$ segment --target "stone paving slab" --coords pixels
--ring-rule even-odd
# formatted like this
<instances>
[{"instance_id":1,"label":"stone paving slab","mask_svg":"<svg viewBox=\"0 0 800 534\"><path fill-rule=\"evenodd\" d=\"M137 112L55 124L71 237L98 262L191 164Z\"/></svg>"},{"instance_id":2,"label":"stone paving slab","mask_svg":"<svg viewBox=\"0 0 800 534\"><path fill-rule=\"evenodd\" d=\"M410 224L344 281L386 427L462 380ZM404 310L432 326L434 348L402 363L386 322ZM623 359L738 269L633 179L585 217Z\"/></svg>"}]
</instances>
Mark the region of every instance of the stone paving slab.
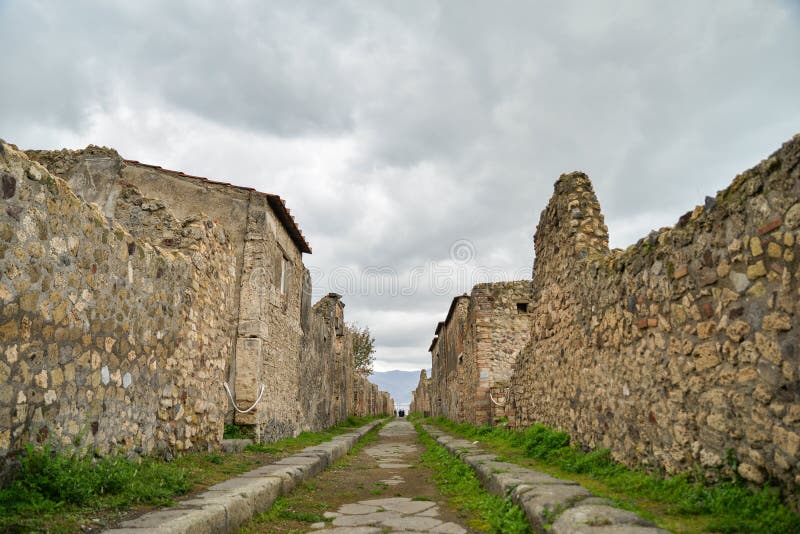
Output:
<instances>
[{"instance_id":1,"label":"stone paving slab","mask_svg":"<svg viewBox=\"0 0 800 534\"><path fill-rule=\"evenodd\" d=\"M299 467L283 465L272 465L272 464L247 472L236 478L279 478L282 482L282 494L287 494L294 489L299 482L303 480L303 471Z\"/></svg>"},{"instance_id":2,"label":"stone paving slab","mask_svg":"<svg viewBox=\"0 0 800 534\"><path fill-rule=\"evenodd\" d=\"M107 534L142 534L147 533L182 534L229 533L235 532L255 514L267 510L280 495L285 495L302 481L318 474L326 467L342 457L365 435L383 421L378 420L363 426L350 433L341 435L328 442L308 448L296 454L215 485L190 499L179 501L175 507L153 511L131 520L123 521L118 528L106 530ZM362 530L357 527L333 530L352 534L367 534L381 530L370 527Z\"/></svg>"},{"instance_id":3,"label":"stone paving slab","mask_svg":"<svg viewBox=\"0 0 800 534\"><path fill-rule=\"evenodd\" d=\"M338 505L337 511L326 511L323 515L330 523L312 524L309 531L328 534L333 532L355 534L360 532L391 533L401 534L408 533L467 534L466 528L446 518L452 517L452 513L441 509L436 501L425 498L406 496L400 496L364 499L362 495L362 500ZM406 421L394 421L383 427L379 434L379 441L365 448L362 453L376 462L378 470L402 470L414 467L421 448L417 443L417 434L412 425ZM402 475L396 474L391 478L381 480L388 485L398 485L407 483Z\"/></svg>"},{"instance_id":4,"label":"stone paving slab","mask_svg":"<svg viewBox=\"0 0 800 534\"><path fill-rule=\"evenodd\" d=\"M451 436L432 426L424 425L424 429L451 454L462 459L474 469L479 479L488 492L503 498L509 497L523 509L533 530L542 533L565 534L569 533L586 534L618 533L623 534L659 534L668 532L643 519L634 513L610 506L610 501L596 497L587 489L572 481L559 479L512 463L496 461L497 456L481 448L477 443Z\"/></svg>"},{"instance_id":5,"label":"stone paving slab","mask_svg":"<svg viewBox=\"0 0 800 534\"><path fill-rule=\"evenodd\" d=\"M296 454L274 462L275 465L286 465L300 468L303 473L303 481L317 475L326 467L326 463L321 456L314 454L315 455Z\"/></svg>"},{"instance_id":6,"label":"stone paving slab","mask_svg":"<svg viewBox=\"0 0 800 534\"><path fill-rule=\"evenodd\" d=\"M458 524L440 519L438 505L431 501L418 501L403 497L363 500L356 503L344 504L335 512L329 512L325 513L325 518L333 518L332 530L322 530L324 526L318 527L321 532L357 532L355 528L377 528L376 532L384 532L388 530L394 533L415 532L431 532L443 534L465 534L466 530ZM318 529L312 525L312 529ZM346 528L351 530L341 530Z\"/></svg>"},{"instance_id":7,"label":"stone paving slab","mask_svg":"<svg viewBox=\"0 0 800 534\"><path fill-rule=\"evenodd\" d=\"M582 504L564 511L552 526L551 532L555 534L574 534L611 532L625 534L633 534L638 533L649 534L654 531L651 524L632 512L602 505Z\"/></svg>"},{"instance_id":8,"label":"stone paving slab","mask_svg":"<svg viewBox=\"0 0 800 534\"><path fill-rule=\"evenodd\" d=\"M253 439L223 439L221 444L224 452L229 453L240 452L244 451L247 446L253 443Z\"/></svg>"},{"instance_id":9,"label":"stone paving slab","mask_svg":"<svg viewBox=\"0 0 800 534\"><path fill-rule=\"evenodd\" d=\"M332 530L326 531L327 533L342 534L380 534L384 531L380 528L370 527L345 527L341 528L336 528Z\"/></svg>"}]
</instances>

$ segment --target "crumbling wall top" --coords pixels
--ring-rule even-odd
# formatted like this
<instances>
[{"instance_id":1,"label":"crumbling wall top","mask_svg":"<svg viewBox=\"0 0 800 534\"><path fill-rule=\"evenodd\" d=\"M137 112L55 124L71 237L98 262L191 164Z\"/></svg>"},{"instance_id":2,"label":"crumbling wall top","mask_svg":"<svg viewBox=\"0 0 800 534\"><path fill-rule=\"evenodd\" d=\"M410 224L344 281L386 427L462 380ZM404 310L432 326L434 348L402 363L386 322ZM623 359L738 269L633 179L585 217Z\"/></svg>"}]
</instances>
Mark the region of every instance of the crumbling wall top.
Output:
<instances>
[{"instance_id":1,"label":"crumbling wall top","mask_svg":"<svg viewBox=\"0 0 800 534\"><path fill-rule=\"evenodd\" d=\"M591 182L586 174L580 171L561 175L555 184L553 195L541 216L534 239L535 243L536 260L534 278L543 274L539 270L563 270L565 265L570 265L577 259L581 259L593 253L604 254L608 252L608 230Z\"/></svg>"}]
</instances>

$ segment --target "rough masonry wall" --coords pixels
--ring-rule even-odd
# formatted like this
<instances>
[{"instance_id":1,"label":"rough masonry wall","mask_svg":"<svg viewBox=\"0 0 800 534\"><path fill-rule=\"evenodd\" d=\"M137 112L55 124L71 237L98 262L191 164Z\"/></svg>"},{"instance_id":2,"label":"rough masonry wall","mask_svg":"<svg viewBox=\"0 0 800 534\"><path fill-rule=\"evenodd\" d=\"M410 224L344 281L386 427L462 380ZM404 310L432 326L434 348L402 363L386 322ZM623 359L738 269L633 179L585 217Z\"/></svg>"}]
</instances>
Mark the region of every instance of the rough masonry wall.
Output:
<instances>
[{"instance_id":1,"label":"rough masonry wall","mask_svg":"<svg viewBox=\"0 0 800 534\"><path fill-rule=\"evenodd\" d=\"M64 179L83 201L95 203L106 219L122 226L123 231L169 254L191 248L212 230L223 237L228 256L224 268L233 276L216 280L226 285L225 298L202 302L210 307L198 317L216 319L226 324L219 335L228 336L228 347L221 365L224 373L204 385L215 397L224 393L223 382L229 382L239 408L254 406L248 413L236 413L230 403L226 421L254 426L258 439L271 442L307 430L318 430L336 423L355 412L352 338L344 325L343 306L339 296L327 296L312 309L310 277L302 262L302 251L309 251L301 236L286 229L289 216L278 197L121 158L115 150L91 145L83 150L31 151L27 154ZM377 389L362 400L363 413L378 413ZM203 362L201 353L180 358L181 365L192 368ZM200 211L208 214L213 223L197 217ZM171 292L180 294L179 280ZM181 335L175 325L169 335ZM99 249L108 244L88 242ZM256 404L263 384L264 393Z\"/></svg>"},{"instance_id":2,"label":"rough masonry wall","mask_svg":"<svg viewBox=\"0 0 800 534\"><path fill-rule=\"evenodd\" d=\"M478 284L473 289L470 296L465 360L477 368L466 373L474 379L467 382L462 397L468 404L464 420L476 424L494 424L497 419L507 415L504 406L513 368L517 355L530 339L531 319L528 309L532 300L532 285L530 280ZM490 392L496 402L491 401Z\"/></svg>"},{"instance_id":3,"label":"rough masonry wall","mask_svg":"<svg viewBox=\"0 0 800 534\"><path fill-rule=\"evenodd\" d=\"M608 251L606 228L588 177L579 173L562 176L555 185L555 194L542 215L535 238L533 327L530 343L519 356L512 382L512 400L520 425L543 423L565 430L583 444L610 448L616 459L630 465L642 464L660 467L671 473L699 468L714 476L732 452L739 460L738 473L757 484L773 477L790 489L800 482L800 348L798 342L800 187L800 135L762 163L737 177L731 186L681 218L675 227L654 232L626 251Z\"/></svg>"},{"instance_id":4,"label":"rough masonry wall","mask_svg":"<svg viewBox=\"0 0 800 534\"><path fill-rule=\"evenodd\" d=\"M147 209L139 214L147 224L162 224L186 234L177 247L167 250L139 239L76 196L66 184L12 146L0 142L0 267L0 455L32 441L51 442L70 448L78 444L91 446L102 452L206 449L219 445L227 402L219 386L232 350L229 332L235 274L233 253L223 231L209 219L178 222L162 211L151 219ZM130 189L125 199L117 199L131 214L150 201Z\"/></svg>"},{"instance_id":5,"label":"rough masonry wall","mask_svg":"<svg viewBox=\"0 0 800 534\"><path fill-rule=\"evenodd\" d=\"M303 278L302 257L284 229L275 220L266 197L252 196L247 214L248 220L240 291L238 336L236 348L235 371L236 401L241 406L250 406L256 401L262 385L266 388L265 401L260 403L249 413L237 413L235 421L240 424L255 425L257 436L265 441L273 441L298 434L305 425L304 415L300 409L297 398L302 372L299 363L302 336L301 317Z\"/></svg>"},{"instance_id":6,"label":"rough masonry wall","mask_svg":"<svg viewBox=\"0 0 800 534\"><path fill-rule=\"evenodd\" d=\"M472 290L470 296L461 296L454 299L446 320L437 328L438 336L432 346L431 408L435 415L443 415L456 421L477 424L494 424L496 420L507 415L505 405L512 371L517 355L530 338L531 317L529 309L532 298L532 286L529 280L478 284Z\"/></svg>"},{"instance_id":7,"label":"rough masonry wall","mask_svg":"<svg viewBox=\"0 0 800 534\"><path fill-rule=\"evenodd\" d=\"M318 430L326 428L343 420L350 414L348 403L347 388L348 376L355 374L351 335L344 323L344 306L339 295L332 293L323 298L314 306L309 318L309 327L304 336L300 362L302 373L298 395L302 412L306 415L306 430Z\"/></svg>"},{"instance_id":8,"label":"rough masonry wall","mask_svg":"<svg viewBox=\"0 0 800 534\"><path fill-rule=\"evenodd\" d=\"M429 350L431 354L431 368L430 387L431 395L430 399L431 405L431 414L435 417L447 417L446 407L442 401L442 390L445 374L441 359L439 355L438 335L433 340Z\"/></svg>"},{"instance_id":9,"label":"rough masonry wall","mask_svg":"<svg viewBox=\"0 0 800 534\"><path fill-rule=\"evenodd\" d=\"M361 375L356 375L354 382L354 415L359 416L364 416L372 413L374 399L377 394L377 388Z\"/></svg>"},{"instance_id":10,"label":"rough masonry wall","mask_svg":"<svg viewBox=\"0 0 800 534\"><path fill-rule=\"evenodd\" d=\"M354 415L358 416L375 415L387 415L393 413L394 409L393 400L387 392L379 391L376 385L370 382L362 375L356 374L354 381Z\"/></svg>"},{"instance_id":11,"label":"rough masonry wall","mask_svg":"<svg viewBox=\"0 0 800 534\"><path fill-rule=\"evenodd\" d=\"M379 391L379 397L378 404L376 408L376 415L392 415L394 412L394 402L391 396L388 392Z\"/></svg>"},{"instance_id":12,"label":"rough masonry wall","mask_svg":"<svg viewBox=\"0 0 800 534\"><path fill-rule=\"evenodd\" d=\"M433 410L434 416L443 416L456 420L464 420L465 406L460 395L466 389L467 373L458 371L459 356L463 356L465 348L464 343L467 336L467 318L469 307L469 297L465 295L455 298L451 305L446 321L438 326L436 332L438 336L431 348L432 356ZM477 370L469 374L469 381L477 380Z\"/></svg>"},{"instance_id":13,"label":"rough masonry wall","mask_svg":"<svg viewBox=\"0 0 800 534\"><path fill-rule=\"evenodd\" d=\"M412 401L409 408L409 413L420 413L427 417L427 416L431 415L431 380L427 376L426 370L422 369L417 387L412 393Z\"/></svg>"},{"instance_id":14,"label":"rough masonry wall","mask_svg":"<svg viewBox=\"0 0 800 534\"><path fill-rule=\"evenodd\" d=\"M106 217L123 225L127 231L165 249L170 249L181 244L183 229L177 231L169 224L165 224L170 218L190 222L196 219L198 213L203 213L223 229L234 254L236 279L232 291L234 302L230 317L237 318L244 260L244 247L252 192L247 190L184 175L180 173L125 160L113 149L91 145L81 150L26 151L29 157L45 165L52 174L64 179L75 193L87 202L96 204ZM124 200L132 187L150 200L133 209L129 207L133 204ZM226 379L237 396L235 359L227 364ZM238 327L234 325L228 332L232 345L236 347ZM238 398L239 404L243 404L254 396L249 393ZM228 421L233 422L233 406L229 407ZM160 213L169 213L166 219L159 217Z\"/></svg>"},{"instance_id":15,"label":"rough masonry wall","mask_svg":"<svg viewBox=\"0 0 800 534\"><path fill-rule=\"evenodd\" d=\"M310 426L299 404L301 341L303 335L300 324L304 269L301 253L271 208L266 195L253 191L123 159L115 150L91 145L83 150L31 151L30 155L64 178L81 198L98 205L106 216L117 221L133 234L142 236L165 248L180 247L185 230L168 226L154 215L168 211L184 221L192 221L198 212L205 212L224 229L232 248L236 279L231 292L235 302L230 316L234 324L228 331L235 354L226 364L226 379L240 408L250 407L257 399L263 383L266 389L261 401L248 414L234 413L231 406L228 421L255 426L257 435L267 442L296 434ZM119 202L128 196L131 186L152 198L135 210L126 209L130 202ZM285 288L281 287L281 276L286 276ZM282 274L284 258L286 272Z\"/></svg>"}]
</instances>

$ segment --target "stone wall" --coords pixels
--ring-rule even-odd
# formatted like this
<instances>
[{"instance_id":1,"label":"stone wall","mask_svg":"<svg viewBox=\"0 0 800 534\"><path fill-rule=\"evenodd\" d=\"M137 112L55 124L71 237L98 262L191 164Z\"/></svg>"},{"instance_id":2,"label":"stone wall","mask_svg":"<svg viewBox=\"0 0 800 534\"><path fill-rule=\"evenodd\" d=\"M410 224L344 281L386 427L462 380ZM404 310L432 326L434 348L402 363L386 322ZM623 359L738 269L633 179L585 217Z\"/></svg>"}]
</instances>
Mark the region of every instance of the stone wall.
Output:
<instances>
[{"instance_id":1,"label":"stone wall","mask_svg":"<svg viewBox=\"0 0 800 534\"><path fill-rule=\"evenodd\" d=\"M388 392L380 391L379 394L379 402L376 415L391 415L395 412L395 407L393 399Z\"/></svg>"},{"instance_id":2,"label":"stone wall","mask_svg":"<svg viewBox=\"0 0 800 534\"><path fill-rule=\"evenodd\" d=\"M437 336L432 345L431 409L434 415L444 415L456 421L478 424L494 424L497 419L506 416L505 402L514 363L519 352L530 337L531 316L529 310L532 299L532 289L530 280L479 284L472 289L471 294L457 297L453 301L446 320L437 327Z\"/></svg>"},{"instance_id":3,"label":"stone wall","mask_svg":"<svg viewBox=\"0 0 800 534\"><path fill-rule=\"evenodd\" d=\"M529 310L532 299L532 286L530 280L508 282L488 283L476 285L471 292L470 300L465 361L475 368L470 370L471 380L466 382L463 397L469 399L469 405L464 414L464 420L476 424L494 424L498 418L507 416L505 405L513 367L518 354L530 339L531 317Z\"/></svg>"},{"instance_id":4,"label":"stone wall","mask_svg":"<svg viewBox=\"0 0 800 534\"><path fill-rule=\"evenodd\" d=\"M121 210L119 199L126 196L130 184L156 199L141 208L149 213L168 211L189 221L203 210L223 227L236 254L236 284L234 290L236 327L229 330L235 350L227 375L237 403L242 409L251 406L257 398L263 384L267 388L262 400L249 413L235 413L232 407L227 418L240 424L254 425L260 438L269 441L296 434L302 430L317 429L326 421L337 422L352 413L353 379L347 356L349 337L343 334L343 315L339 309L338 319L317 320L310 302L311 289L308 273L302 263L302 254L311 250L280 197L121 158L113 149L90 146L82 151L31 151L30 155L62 175L80 196L99 205L107 215L122 223L133 233L144 234L154 242L167 247L179 245L182 234L161 223L147 225L137 211ZM339 393L323 401L320 395L327 391ZM326 331L337 327L337 336ZM324 411L319 405L325 402L329 405ZM326 340L336 340L334 348Z\"/></svg>"},{"instance_id":5,"label":"stone wall","mask_svg":"<svg viewBox=\"0 0 800 534\"><path fill-rule=\"evenodd\" d=\"M224 391L218 387L233 349L230 336L236 258L223 229L212 221L201 217L180 222L158 209L141 209L154 203L130 187L115 202L131 216L135 211L147 233L160 226L171 235L177 232L182 237L168 249L151 245L76 196L66 183L10 145L0 142L0 180L3 186L0 207L0 388L0 456L31 441L49 441L68 447L83 443L103 453L119 449L146 452L156 449L175 451L214 448L220 440L227 404Z\"/></svg>"},{"instance_id":6,"label":"stone wall","mask_svg":"<svg viewBox=\"0 0 800 534\"><path fill-rule=\"evenodd\" d=\"M303 267L301 253L291 242L285 231L272 223L272 212L265 196L256 195L251 198L247 214L248 222L244 244L239 306L239 323L235 357L234 379L237 403L249 407L256 399L262 385L266 387L265 402L259 403L249 414L236 413L235 423L255 425L259 437L268 442L295 435L308 427L297 401L302 371L299 365L302 338L301 309L303 282Z\"/></svg>"},{"instance_id":7,"label":"stone wall","mask_svg":"<svg viewBox=\"0 0 800 534\"><path fill-rule=\"evenodd\" d=\"M332 293L321 299L314 307L307 332L303 339L303 347L299 364L304 373L300 380L299 394L301 409L307 416L309 429L318 430L332 425L344 419L353 412L352 399L352 383L355 372L351 333L344 323L344 305L339 294Z\"/></svg>"},{"instance_id":8,"label":"stone wall","mask_svg":"<svg viewBox=\"0 0 800 534\"><path fill-rule=\"evenodd\" d=\"M205 213L223 228L235 254L235 285L231 290L235 303L231 316L236 325L227 330L234 348L233 357L226 367L226 379L240 408L252 407L264 384L266 390L261 401L249 413L239 413L230 408L228 419L239 424L253 425L260 439L271 441L294 435L313 426L299 408L298 399L302 371L299 365L303 335L301 317L305 270L301 253L311 251L279 197L125 159L112 149L90 146L83 150L32 151L28 154L65 179L81 198L98 205L105 215L124 225L129 232L150 240L153 244L166 248L178 246L182 235L160 221L149 223L153 218L139 215L166 212L181 220L194 220L199 212ZM153 199L137 210L120 209L120 199L125 198L131 186Z\"/></svg>"},{"instance_id":9,"label":"stone wall","mask_svg":"<svg viewBox=\"0 0 800 534\"><path fill-rule=\"evenodd\" d=\"M464 382L464 373L459 374L458 366L460 355L463 363L464 344L467 334L467 317L469 305L469 298L466 294L453 299L445 321L438 324L435 332L436 336L431 345L430 350L432 357L432 411L434 416L442 416L457 420L462 420L459 410L463 407L459 394L464 388L459 386L459 381Z\"/></svg>"},{"instance_id":10,"label":"stone wall","mask_svg":"<svg viewBox=\"0 0 800 534\"><path fill-rule=\"evenodd\" d=\"M0 456L30 440L55 440L66 445L83 439L100 450L169 448L176 451L217 446L225 420L253 426L261 441L270 441L329 426L355 413L352 339L345 325L341 297L331 294L312 307L310 279L301 255L311 251L280 197L122 159L114 150L90 146L84 150L22 152L3 144L3 196L0 295ZM392 400L368 383L361 409L364 414L381 413ZM228 381L237 405L244 409L256 402L263 383L266 392L248 413L235 412L222 387Z\"/></svg>"},{"instance_id":11,"label":"stone wall","mask_svg":"<svg viewBox=\"0 0 800 534\"><path fill-rule=\"evenodd\" d=\"M611 448L614 458L627 464L656 466L671 473L702 468L711 477L728 470L730 455L738 457L738 474L758 484L772 477L791 490L800 482L800 355L798 343L800 188L800 135L756 167L736 177L732 185L679 219L676 226L655 231L625 251L608 250L607 230L589 179L582 173L565 174L556 182L554 195L541 217L535 237L533 324L530 342L518 358L512 380L512 402L520 426L543 423L566 431L581 444Z\"/></svg>"},{"instance_id":12,"label":"stone wall","mask_svg":"<svg viewBox=\"0 0 800 534\"><path fill-rule=\"evenodd\" d=\"M431 379L428 378L426 370L422 369L417 387L412 393L412 400L409 409L409 413L420 413L427 417L431 415L432 411L431 402Z\"/></svg>"},{"instance_id":13,"label":"stone wall","mask_svg":"<svg viewBox=\"0 0 800 534\"><path fill-rule=\"evenodd\" d=\"M354 411L354 415L359 416L364 416L370 414L373 409L377 395L377 387L369 382L364 376L356 375L354 382L354 394L353 399Z\"/></svg>"},{"instance_id":14,"label":"stone wall","mask_svg":"<svg viewBox=\"0 0 800 534\"><path fill-rule=\"evenodd\" d=\"M376 385L370 382L362 375L356 374L354 378L354 415L358 416L375 415L385 415L392 414L394 410L393 400L387 392L379 391Z\"/></svg>"}]
</instances>

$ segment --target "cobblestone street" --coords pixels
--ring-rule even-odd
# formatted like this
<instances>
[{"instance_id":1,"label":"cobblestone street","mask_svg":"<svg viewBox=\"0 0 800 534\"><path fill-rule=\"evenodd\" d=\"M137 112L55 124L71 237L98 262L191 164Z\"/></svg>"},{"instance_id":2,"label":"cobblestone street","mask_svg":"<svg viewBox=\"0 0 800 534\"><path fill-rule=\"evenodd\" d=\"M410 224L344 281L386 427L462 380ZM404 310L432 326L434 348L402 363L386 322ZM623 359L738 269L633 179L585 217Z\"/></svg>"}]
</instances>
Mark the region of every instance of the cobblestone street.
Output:
<instances>
[{"instance_id":1,"label":"cobblestone street","mask_svg":"<svg viewBox=\"0 0 800 534\"><path fill-rule=\"evenodd\" d=\"M302 509L304 504L311 506L323 501L328 507L323 516L329 521L310 524L291 520L255 522L248 526L250 532L325 532L341 534L377 534L385 532L427 532L457 534L472 532L455 510L449 507L431 479L431 472L420 464L419 459L422 450L413 426L405 420L394 420L381 429L376 440L364 447L352 460L341 466L327 470L314 480L312 491L301 489L292 498L292 510Z\"/></svg>"}]
</instances>

